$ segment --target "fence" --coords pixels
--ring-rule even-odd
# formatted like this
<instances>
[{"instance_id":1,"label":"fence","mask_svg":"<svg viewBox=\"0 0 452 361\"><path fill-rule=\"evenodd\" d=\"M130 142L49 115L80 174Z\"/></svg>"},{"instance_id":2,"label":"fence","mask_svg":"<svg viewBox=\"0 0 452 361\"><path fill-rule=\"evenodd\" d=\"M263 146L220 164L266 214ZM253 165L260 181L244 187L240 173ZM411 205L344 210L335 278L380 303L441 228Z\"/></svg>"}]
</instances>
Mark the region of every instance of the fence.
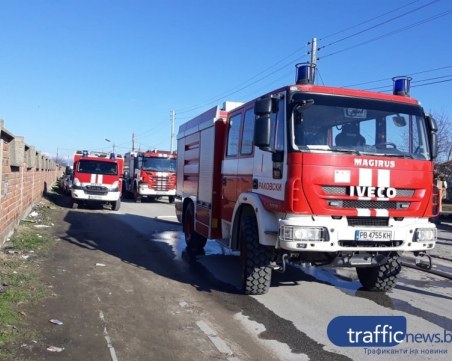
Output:
<instances>
[{"instance_id":1,"label":"fence","mask_svg":"<svg viewBox=\"0 0 452 361\"><path fill-rule=\"evenodd\" d=\"M35 149L35 147L25 144L24 137L20 136L16 136L4 129L4 121L0 119L0 158L2 163L0 169L0 247L4 244L7 238L12 232L21 219L28 214L35 203L40 200L43 195L47 190L57 179L62 172L59 165Z\"/></svg>"}]
</instances>

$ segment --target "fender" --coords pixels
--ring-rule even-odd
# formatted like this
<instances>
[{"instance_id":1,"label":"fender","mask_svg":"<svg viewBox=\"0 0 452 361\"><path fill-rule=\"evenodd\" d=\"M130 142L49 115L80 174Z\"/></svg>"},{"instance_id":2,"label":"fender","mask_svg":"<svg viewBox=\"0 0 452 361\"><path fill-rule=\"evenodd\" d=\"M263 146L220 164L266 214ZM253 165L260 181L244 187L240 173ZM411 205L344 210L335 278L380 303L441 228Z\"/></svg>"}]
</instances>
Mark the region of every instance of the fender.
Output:
<instances>
[{"instance_id":1,"label":"fender","mask_svg":"<svg viewBox=\"0 0 452 361\"><path fill-rule=\"evenodd\" d=\"M231 243L235 249L238 245L238 228L240 221L240 210L244 204L252 207L257 218L259 239L260 244L268 246L275 246L277 243L279 228L279 222L278 218L274 213L267 211L264 207L258 194L256 193L249 192L245 193L241 193L234 208L232 219L234 219Z\"/></svg>"}]
</instances>

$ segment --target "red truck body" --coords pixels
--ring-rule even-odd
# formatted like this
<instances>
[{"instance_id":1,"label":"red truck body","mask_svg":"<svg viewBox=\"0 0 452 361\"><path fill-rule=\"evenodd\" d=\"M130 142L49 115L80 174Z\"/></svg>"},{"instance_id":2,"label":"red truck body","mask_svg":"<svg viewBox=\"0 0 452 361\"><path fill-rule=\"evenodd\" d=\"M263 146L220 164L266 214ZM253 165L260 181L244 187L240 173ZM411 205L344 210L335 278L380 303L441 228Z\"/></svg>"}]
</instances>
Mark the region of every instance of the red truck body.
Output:
<instances>
[{"instance_id":1,"label":"red truck body","mask_svg":"<svg viewBox=\"0 0 452 361\"><path fill-rule=\"evenodd\" d=\"M102 204L107 203L111 204L113 210L117 211L120 207L121 201L122 177L124 165L124 161L121 155L108 154L103 152L97 152L77 151L74 156L73 177L73 183L71 192L72 204L72 208L78 208L79 204L94 203L98 203Z\"/></svg>"},{"instance_id":2,"label":"red truck body","mask_svg":"<svg viewBox=\"0 0 452 361\"><path fill-rule=\"evenodd\" d=\"M215 107L182 125L178 135L177 190L176 213L183 226L188 248L198 251L204 247L207 239L216 239L226 246L241 251L244 292L254 294L266 293L269 288L272 270L284 270L288 261L333 266L356 267L360 281L368 290L385 291L393 287L400 268L399 257L402 252L412 252L421 258L436 243L436 227L428 220L438 212L438 190L433 184L433 160L436 152L436 122L425 114L419 103L405 93L387 94L298 83L277 90L232 109Z\"/></svg>"},{"instance_id":3,"label":"red truck body","mask_svg":"<svg viewBox=\"0 0 452 361\"><path fill-rule=\"evenodd\" d=\"M124 184L123 182L124 191L135 199L136 202L140 202L143 197L155 199L164 196L168 197L169 202L173 203L175 198L176 174L175 176L176 156L174 153L166 151L151 150L143 152L129 152L124 155L126 167L124 175Z\"/></svg>"}]
</instances>

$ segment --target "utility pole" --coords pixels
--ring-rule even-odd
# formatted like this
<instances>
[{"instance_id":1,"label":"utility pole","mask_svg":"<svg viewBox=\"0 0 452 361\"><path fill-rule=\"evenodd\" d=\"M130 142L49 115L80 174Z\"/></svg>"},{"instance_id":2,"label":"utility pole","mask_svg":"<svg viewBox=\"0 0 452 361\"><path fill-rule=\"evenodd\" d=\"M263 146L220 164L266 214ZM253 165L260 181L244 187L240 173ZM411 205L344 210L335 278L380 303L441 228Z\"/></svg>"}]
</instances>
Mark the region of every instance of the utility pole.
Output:
<instances>
[{"instance_id":1,"label":"utility pole","mask_svg":"<svg viewBox=\"0 0 452 361\"><path fill-rule=\"evenodd\" d=\"M315 83L316 64L317 62L317 40L316 38L312 38L311 45L311 52L310 50L311 58L312 76L312 82Z\"/></svg>"},{"instance_id":2,"label":"utility pole","mask_svg":"<svg viewBox=\"0 0 452 361\"><path fill-rule=\"evenodd\" d=\"M171 123L171 136L170 153L173 153L173 147L174 131L175 115L175 111L173 110L170 111Z\"/></svg>"},{"instance_id":3,"label":"utility pole","mask_svg":"<svg viewBox=\"0 0 452 361\"><path fill-rule=\"evenodd\" d=\"M135 135L136 134L132 133L132 145L131 149L133 153L134 152L135 144Z\"/></svg>"}]
</instances>

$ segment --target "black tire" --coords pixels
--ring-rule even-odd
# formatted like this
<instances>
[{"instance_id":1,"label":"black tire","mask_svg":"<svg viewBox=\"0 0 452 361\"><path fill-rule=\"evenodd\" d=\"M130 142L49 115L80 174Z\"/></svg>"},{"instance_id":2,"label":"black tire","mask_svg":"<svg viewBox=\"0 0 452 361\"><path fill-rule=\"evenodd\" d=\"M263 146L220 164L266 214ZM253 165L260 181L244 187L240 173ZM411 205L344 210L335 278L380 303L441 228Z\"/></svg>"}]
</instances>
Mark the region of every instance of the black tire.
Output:
<instances>
[{"instance_id":1,"label":"black tire","mask_svg":"<svg viewBox=\"0 0 452 361\"><path fill-rule=\"evenodd\" d=\"M183 230L185 237L186 244L189 251L199 252L203 250L206 244L207 239L195 231L194 226L194 206L192 202L189 202L186 207L184 214L183 221Z\"/></svg>"},{"instance_id":2,"label":"black tire","mask_svg":"<svg viewBox=\"0 0 452 361\"><path fill-rule=\"evenodd\" d=\"M367 268L358 268L356 269L358 277L362 285L366 290L370 291L385 292L391 290L395 286L398 274L400 273L402 267L399 261L399 255L396 253L391 253L388 257L386 262L379 266Z\"/></svg>"},{"instance_id":3,"label":"black tire","mask_svg":"<svg viewBox=\"0 0 452 361\"><path fill-rule=\"evenodd\" d=\"M135 187L134 186L133 194L133 198L136 203L141 203L142 199L141 195L138 193L138 189Z\"/></svg>"},{"instance_id":4,"label":"black tire","mask_svg":"<svg viewBox=\"0 0 452 361\"><path fill-rule=\"evenodd\" d=\"M170 204L171 202L171 204L175 202L175 196L168 196L168 200Z\"/></svg>"},{"instance_id":5,"label":"black tire","mask_svg":"<svg viewBox=\"0 0 452 361\"><path fill-rule=\"evenodd\" d=\"M121 203L121 199L119 197L118 201L114 202L112 202L112 210L114 211L118 211L120 208Z\"/></svg>"},{"instance_id":6,"label":"black tire","mask_svg":"<svg viewBox=\"0 0 452 361\"><path fill-rule=\"evenodd\" d=\"M73 209L77 209L79 205L78 202L73 199L71 199L71 208Z\"/></svg>"},{"instance_id":7,"label":"black tire","mask_svg":"<svg viewBox=\"0 0 452 361\"><path fill-rule=\"evenodd\" d=\"M270 287L271 282L272 270L270 263L274 252L268 247L264 246L259 243L258 229L257 220L255 215L244 217L241 222L240 239L240 253L242 269L242 286L245 294L254 295L259 295L267 293Z\"/></svg>"}]
</instances>

